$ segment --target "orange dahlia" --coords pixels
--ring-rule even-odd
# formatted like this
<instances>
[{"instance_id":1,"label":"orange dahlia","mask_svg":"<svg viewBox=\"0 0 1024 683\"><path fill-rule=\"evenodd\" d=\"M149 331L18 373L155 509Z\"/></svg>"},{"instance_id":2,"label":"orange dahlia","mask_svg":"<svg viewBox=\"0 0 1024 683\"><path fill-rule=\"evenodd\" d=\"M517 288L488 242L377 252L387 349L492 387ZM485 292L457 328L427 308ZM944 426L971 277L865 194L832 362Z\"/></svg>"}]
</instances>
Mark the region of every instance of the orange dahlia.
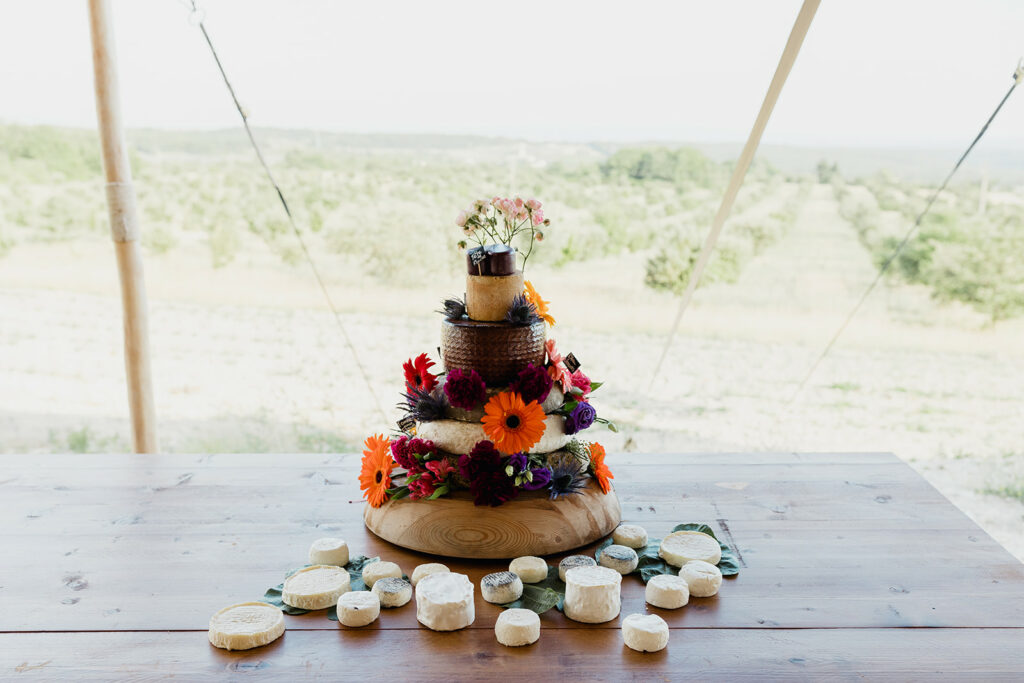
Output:
<instances>
[{"instance_id":1,"label":"orange dahlia","mask_svg":"<svg viewBox=\"0 0 1024 683\"><path fill-rule=\"evenodd\" d=\"M359 476L360 487L364 493L364 497L372 507L380 507L387 499L387 490L391 485L390 473L395 464L390 452L390 440L381 435L372 435L365 440L361 472Z\"/></svg>"},{"instance_id":2,"label":"orange dahlia","mask_svg":"<svg viewBox=\"0 0 1024 683\"><path fill-rule=\"evenodd\" d=\"M493 396L485 406L485 414L481 419L484 432L500 451L509 454L525 452L538 443L545 431L545 412L537 400L526 404L518 393L505 391Z\"/></svg>"},{"instance_id":3,"label":"orange dahlia","mask_svg":"<svg viewBox=\"0 0 1024 683\"><path fill-rule=\"evenodd\" d=\"M543 300L530 282L526 280L524 295L529 303L533 304L539 317L543 319L549 326L555 326L555 319L549 314L548 301Z\"/></svg>"},{"instance_id":4,"label":"orange dahlia","mask_svg":"<svg viewBox=\"0 0 1024 683\"><path fill-rule=\"evenodd\" d=\"M605 494L609 493L611 489L610 480L615 477L604 462L606 452L604 447L596 442L589 445L590 457L590 466L591 472Z\"/></svg>"}]
</instances>

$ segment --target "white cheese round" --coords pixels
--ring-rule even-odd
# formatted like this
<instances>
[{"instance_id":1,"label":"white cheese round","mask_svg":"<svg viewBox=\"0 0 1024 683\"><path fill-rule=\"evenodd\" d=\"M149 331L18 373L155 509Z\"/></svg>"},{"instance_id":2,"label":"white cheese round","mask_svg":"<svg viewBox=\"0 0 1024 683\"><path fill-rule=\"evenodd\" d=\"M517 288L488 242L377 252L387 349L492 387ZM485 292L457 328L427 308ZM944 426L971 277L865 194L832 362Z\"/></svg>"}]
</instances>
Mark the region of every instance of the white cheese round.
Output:
<instances>
[{"instance_id":1,"label":"white cheese round","mask_svg":"<svg viewBox=\"0 0 1024 683\"><path fill-rule=\"evenodd\" d=\"M686 605L689 598L689 589L687 581L684 577L672 575L658 575L651 578L645 589L645 598L646 602L656 607L667 609L676 609Z\"/></svg>"},{"instance_id":2,"label":"white cheese round","mask_svg":"<svg viewBox=\"0 0 1024 683\"><path fill-rule=\"evenodd\" d=\"M417 423L417 437L433 442L438 449L451 453L469 453L480 441L488 439L480 422L473 423L456 420L444 419ZM545 419L545 429L539 441L525 453L548 453L560 450L575 437L565 433L565 418L559 415L547 415Z\"/></svg>"},{"instance_id":3,"label":"white cheese round","mask_svg":"<svg viewBox=\"0 0 1024 683\"><path fill-rule=\"evenodd\" d=\"M596 566L581 566L571 568L566 574L566 588L564 606L565 616L576 621L587 623L603 623L615 618L619 613L621 606L621 595L620 591L622 575L612 569Z\"/></svg>"},{"instance_id":4,"label":"white cheese round","mask_svg":"<svg viewBox=\"0 0 1024 683\"><path fill-rule=\"evenodd\" d=\"M518 575L509 571L490 573L482 578L480 586L482 596L485 601L496 604L505 604L519 599L523 592L523 583Z\"/></svg>"},{"instance_id":5,"label":"white cheese round","mask_svg":"<svg viewBox=\"0 0 1024 683\"><path fill-rule=\"evenodd\" d=\"M377 619L380 613L381 601L376 593L368 591L350 591L339 598L337 605L338 622L349 627L360 627L368 625Z\"/></svg>"},{"instance_id":6,"label":"white cheese round","mask_svg":"<svg viewBox=\"0 0 1024 683\"><path fill-rule=\"evenodd\" d=\"M387 608L400 607L405 605L411 600L412 594L412 587L410 583L404 579L393 577L384 577L376 581L371 591L379 597L381 606Z\"/></svg>"},{"instance_id":7,"label":"white cheese round","mask_svg":"<svg viewBox=\"0 0 1024 683\"><path fill-rule=\"evenodd\" d=\"M411 582L413 587L416 587L420 580L426 576L434 573L445 572L450 572L450 569L446 565L439 563L426 563L415 567L411 576Z\"/></svg>"},{"instance_id":8,"label":"white cheese round","mask_svg":"<svg viewBox=\"0 0 1024 683\"><path fill-rule=\"evenodd\" d=\"M668 643L669 637L669 629L667 624L660 616L652 614L631 614L622 621L622 633L625 644L632 649L642 652L655 652L664 649Z\"/></svg>"},{"instance_id":9,"label":"white cheese round","mask_svg":"<svg viewBox=\"0 0 1024 683\"><path fill-rule=\"evenodd\" d=\"M638 564L638 554L631 548L620 545L610 545L602 550L598 562L599 565L613 569L623 575L628 574L635 570Z\"/></svg>"},{"instance_id":10,"label":"white cheese round","mask_svg":"<svg viewBox=\"0 0 1024 683\"><path fill-rule=\"evenodd\" d=\"M540 619L537 613L527 609L514 608L505 610L498 618L495 625L495 634L499 643L506 646L515 647L528 645L537 641L540 636Z\"/></svg>"},{"instance_id":11,"label":"white cheese round","mask_svg":"<svg viewBox=\"0 0 1024 683\"><path fill-rule=\"evenodd\" d=\"M420 623L435 631L451 631L464 628L472 624L475 618L474 595L474 586L465 574L447 572L430 574L422 579L417 586L416 595L417 618Z\"/></svg>"},{"instance_id":12,"label":"white cheese round","mask_svg":"<svg viewBox=\"0 0 1024 683\"><path fill-rule=\"evenodd\" d=\"M346 565L349 561L349 550L345 540L338 538L322 538L313 542L309 550L309 563L313 565L330 565L342 567Z\"/></svg>"},{"instance_id":13,"label":"white cheese round","mask_svg":"<svg viewBox=\"0 0 1024 683\"><path fill-rule=\"evenodd\" d=\"M596 566L597 562L594 558L584 555L574 555L564 558L559 564L559 577L563 582L566 581L566 574L568 570L577 567Z\"/></svg>"},{"instance_id":14,"label":"white cheese round","mask_svg":"<svg viewBox=\"0 0 1024 683\"><path fill-rule=\"evenodd\" d=\"M645 529L636 525L620 525L614 531L612 537L613 543L635 549L645 548L648 543L648 535Z\"/></svg>"},{"instance_id":15,"label":"white cheese round","mask_svg":"<svg viewBox=\"0 0 1024 683\"><path fill-rule=\"evenodd\" d=\"M512 560L509 567L509 571L519 576L523 583L536 583L544 580L548 574L548 565L542 558L534 556L523 556Z\"/></svg>"},{"instance_id":16,"label":"white cheese round","mask_svg":"<svg viewBox=\"0 0 1024 683\"><path fill-rule=\"evenodd\" d=\"M396 563L378 560L364 565L362 572L362 577L365 584L368 589L372 589L375 582L383 578L391 577L400 578L404 575L401 569Z\"/></svg>"},{"instance_id":17,"label":"white cheese round","mask_svg":"<svg viewBox=\"0 0 1024 683\"><path fill-rule=\"evenodd\" d=\"M282 599L285 604L303 609L312 610L324 609L336 604L339 597L350 590L350 576L344 568L331 565L315 565L298 570L284 581Z\"/></svg>"},{"instance_id":18,"label":"white cheese round","mask_svg":"<svg viewBox=\"0 0 1024 683\"><path fill-rule=\"evenodd\" d=\"M680 567L692 560L701 560L715 565L721 560L721 548L717 540L706 534L695 531L678 531L670 534L663 540L659 549L659 556L672 566Z\"/></svg>"},{"instance_id":19,"label":"white cheese round","mask_svg":"<svg viewBox=\"0 0 1024 683\"><path fill-rule=\"evenodd\" d=\"M280 637L286 631L282 611L277 607L261 602L246 602L227 607L214 614L210 619L208 636L210 643L219 648L230 650L244 650L266 645Z\"/></svg>"},{"instance_id":20,"label":"white cheese round","mask_svg":"<svg viewBox=\"0 0 1024 683\"><path fill-rule=\"evenodd\" d=\"M722 575L718 567L705 561L695 560L686 563L679 571L679 576L686 580L690 594L695 597L708 597L716 595L722 583Z\"/></svg>"}]
</instances>

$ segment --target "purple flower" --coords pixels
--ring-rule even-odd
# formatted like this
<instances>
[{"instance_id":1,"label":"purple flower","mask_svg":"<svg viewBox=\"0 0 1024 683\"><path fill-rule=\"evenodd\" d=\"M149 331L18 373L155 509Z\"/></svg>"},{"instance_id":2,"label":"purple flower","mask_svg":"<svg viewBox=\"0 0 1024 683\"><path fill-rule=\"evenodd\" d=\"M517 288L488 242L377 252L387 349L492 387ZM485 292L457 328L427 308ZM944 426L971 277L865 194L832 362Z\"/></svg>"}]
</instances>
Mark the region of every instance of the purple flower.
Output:
<instances>
[{"instance_id":1,"label":"purple flower","mask_svg":"<svg viewBox=\"0 0 1024 683\"><path fill-rule=\"evenodd\" d=\"M596 418L596 411L589 403L581 401L577 405L572 411L566 419L565 430L566 434L574 434L590 427L594 422Z\"/></svg>"},{"instance_id":2,"label":"purple flower","mask_svg":"<svg viewBox=\"0 0 1024 683\"><path fill-rule=\"evenodd\" d=\"M540 467L531 469L532 477L532 481L524 481L521 486L524 490L538 490L544 488L550 484L552 479L552 470L547 467Z\"/></svg>"},{"instance_id":3,"label":"purple flower","mask_svg":"<svg viewBox=\"0 0 1024 683\"><path fill-rule=\"evenodd\" d=\"M526 455L520 452L512 455L508 458L507 464L513 466L513 473L519 473L525 470L528 463Z\"/></svg>"},{"instance_id":4,"label":"purple flower","mask_svg":"<svg viewBox=\"0 0 1024 683\"><path fill-rule=\"evenodd\" d=\"M451 405L466 410L471 410L487 400L485 383L479 374L471 368L468 372L458 368L454 368L448 372L444 387L444 391Z\"/></svg>"},{"instance_id":5,"label":"purple flower","mask_svg":"<svg viewBox=\"0 0 1024 683\"><path fill-rule=\"evenodd\" d=\"M520 394L524 402L536 401L541 404L547 397L553 385L553 380L549 375L545 368L536 366L531 363L518 373L517 377L510 383L509 390Z\"/></svg>"}]
</instances>

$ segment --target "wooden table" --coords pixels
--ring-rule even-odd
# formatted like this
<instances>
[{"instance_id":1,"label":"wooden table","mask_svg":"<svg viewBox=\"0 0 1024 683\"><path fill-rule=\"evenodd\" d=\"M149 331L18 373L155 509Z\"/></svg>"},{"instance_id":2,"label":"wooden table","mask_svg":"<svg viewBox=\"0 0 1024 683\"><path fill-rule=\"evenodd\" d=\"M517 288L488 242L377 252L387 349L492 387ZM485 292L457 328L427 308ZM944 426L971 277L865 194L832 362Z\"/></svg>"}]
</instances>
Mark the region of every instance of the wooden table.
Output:
<instances>
[{"instance_id":1,"label":"wooden table","mask_svg":"<svg viewBox=\"0 0 1024 683\"><path fill-rule=\"evenodd\" d=\"M209 646L205 633L210 615L227 604L257 599L289 569L303 564L312 539L330 535L345 537L355 552L398 561L407 572L429 557L396 549L364 531L355 474L359 458L351 455L226 455L118 455L0 456L0 680L178 678L195 682L237 672L277 679L316 677L370 680L611 680L884 678L929 680L941 674L970 680L1024 679L1024 567L896 457L888 454L618 455L609 456L626 521L640 524L659 537L681 522L708 522L738 551L743 563L739 577L725 582L717 598L696 599L679 611L656 610L673 628L668 650L646 656L623 647L619 621L594 626L571 622L554 610L542 616L541 641L524 649L499 646L492 629L500 609L477 598L477 621L466 631L437 634L417 625L414 603L385 613L367 629L347 630L317 613L287 618L287 634L264 649L230 653ZM643 586L638 577L624 578L622 615L644 611ZM446 561L475 581L502 566L496 562Z\"/></svg>"}]
</instances>

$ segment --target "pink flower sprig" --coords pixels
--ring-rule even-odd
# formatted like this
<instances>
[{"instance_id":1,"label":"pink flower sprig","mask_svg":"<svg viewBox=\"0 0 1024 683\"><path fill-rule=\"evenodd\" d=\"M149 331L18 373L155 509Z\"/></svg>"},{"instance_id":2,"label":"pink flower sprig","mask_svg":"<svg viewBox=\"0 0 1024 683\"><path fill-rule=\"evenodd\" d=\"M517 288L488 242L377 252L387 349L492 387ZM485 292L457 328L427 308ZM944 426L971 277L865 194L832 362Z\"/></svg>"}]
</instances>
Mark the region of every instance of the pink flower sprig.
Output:
<instances>
[{"instance_id":1,"label":"pink flower sprig","mask_svg":"<svg viewBox=\"0 0 1024 683\"><path fill-rule=\"evenodd\" d=\"M550 225L550 220L545 217L541 202L534 198L524 199L518 196L510 198L495 196L489 199L476 200L472 205L458 214L455 221L457 226L461 228L465 237L482 247L489 243L494 244L503 244L511 246L515 237L527 231L531 232L529 249L523 256L524 267L532 251L534 242L543 240L543 233L537 228ZM466 239L459 242L460 249L466 247Z\"/></svg>"}]
</instances>

